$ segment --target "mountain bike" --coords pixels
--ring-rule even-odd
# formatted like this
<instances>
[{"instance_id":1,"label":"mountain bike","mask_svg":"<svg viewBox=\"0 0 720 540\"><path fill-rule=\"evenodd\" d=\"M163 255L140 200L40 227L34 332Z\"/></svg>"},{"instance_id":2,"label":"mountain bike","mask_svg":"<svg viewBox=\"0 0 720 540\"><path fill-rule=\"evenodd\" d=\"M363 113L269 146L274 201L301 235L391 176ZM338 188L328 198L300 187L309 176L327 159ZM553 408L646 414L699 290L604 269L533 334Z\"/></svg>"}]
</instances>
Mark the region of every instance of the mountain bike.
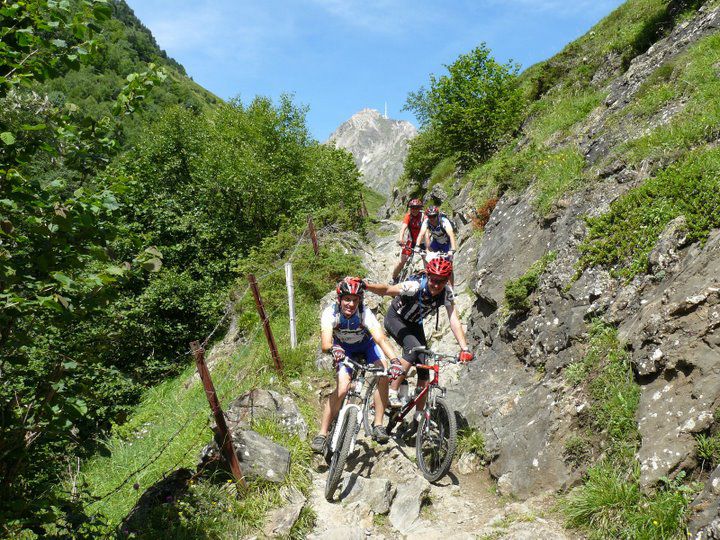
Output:
<instances>
[{"instance_id":1,"label":"mountain bike","mask_svg":"<svg viewBox=\"0 0 720 540\"><path fill-rule=\"evenodd\" d=\"M363 423L364 403L367 399L363 391L369 392L370 383L366 384L366 374L370 373L385 377L387 373L383 366L367 365L346 357L339 363L351 369L351 380L350 387L342 403L337 417L329 433L325 454L325 458L329 466L325 488L325 496L327 501L332 502L334 494L340 482L347 458L352 453L360 427ZM372 380L373 393L377 383L377 377Z\"/></svg>"},{"instance_id":2,"label":"mountain bike","mask_svg":"<svg viewBox=\"0 0 720 540\"><path fill-rule=\"evenodd\" d=\"M426 252L417 246L413 248L410 247L410 240L403 249L403 253L407 253L408 257L398 276L397 282L399 283L405 281L409 276L413 274L414 259L417 254L424 260Z\"/></svg>"},{"instance_id":3,"label":"mountain bike","mask_svg":"<svg viewBox=\"0 0 720 540\"><path fill-rule=\"evenodd\" d=\"M427 386L416 392L414 397L397 411L391 411L387 431L391 436L396 427L403 425L404 418L414 409L423 396L427 397L416 432L416 455L418 467L426 479L431 482L437 481L447 473L450 467L456 450L457 440L457 426L454 410L445 399L446 389L439 385L440 363L458 363L457 356L437 353L425 347L415 347L412 352L425 356L425 364L415 364L415 368L427 368L430 372L430 378ZM376 386L372 382L366 394L364 419L366 433L374 421L374 404L372 399Z\"/></svg>"}]
</instances>

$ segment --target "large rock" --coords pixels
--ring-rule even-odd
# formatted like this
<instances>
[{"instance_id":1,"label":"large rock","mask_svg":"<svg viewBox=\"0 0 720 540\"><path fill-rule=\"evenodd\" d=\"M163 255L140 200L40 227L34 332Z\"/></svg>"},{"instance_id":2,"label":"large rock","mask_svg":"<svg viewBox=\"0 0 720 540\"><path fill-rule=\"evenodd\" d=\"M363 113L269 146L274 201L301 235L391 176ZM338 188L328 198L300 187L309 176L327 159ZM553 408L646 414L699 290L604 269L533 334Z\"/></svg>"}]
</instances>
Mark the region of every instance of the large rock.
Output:
<instances>
[{"instance_id":1,"label":"large rock","mask_svg":"<svg viewBox=\"0 0 720 540\"><path fill-rule=\"evenodd\" d=\"M396 493L396 489L387 478L366 478L355 474L351 474L344 479L341 485L341 493L340 497L345 503L361 502L368 506L370 510L376 514L386 514L389 512L391 503Z\"/></svg>"},{"instance_id":2,"label":"large rock","mask_svg":"<svg viewBox=\"0 0 720 540\"><path fill-rule=\"evenodd\" d=\"M295 434L303 441L307 438L308 426L292 398L280 394L272 390L254 389L231 402L225 412L226 419L229 429L233 429L237 427L252 427L254 421L268 418L277 421L287 432Z\"/></svg>"},{"instance_id":3,"label":"large rock","mask_svg":"<svg viewBox=\"0 0 720 540\"><path fill-rule=\"evenodd\" d=\"M641 483L649 487L663 477L694 466L695 434L706 431L714 421L713 414L720 397L720 232L715 232L704 247L694 246L685 254L672 276L642 294L644 305L638 313L624 321L620 328L620 337L629 342L632 353L632 362L641 379L642 394L638 411L638 425L643 443L638 454L642 470Z\"/></svg>"},{"instance_id":4,"label":"large rock","mask_svg":"<svg viewBox=\"0 0 720 540\"><path fill-rule=\"evenodd\" d=\"M251 430L236 429L231 430L234 450L240 462L240 466L244 476L251 478L258 478L277 483L283 483L290 469L291 457L289 451L281 446ZM225 464L218 447L217 435L216 439L201 451L199 469L210 469L222 466L226 469L230 468Z\"/></svg>"},{"instance_id":5,"label":"large rock","mask_svg":"<svg viewBox=\"0 0 720 540\"><path fill-rule=\"evenodd\" d=\"M306 498L301 492L293 488L284 492L282 497L286 500L284 505L268 513L263 531L265 535L270 538L288 537L293 526L298 519L303 507L305 506Z\"/></svg>"},{"instance_id":6,"label":"large rock","mask_svg":"<svg viewBox=\"0 0 720 540\"><path fill-rule=\"evenodd\" d=\"M389 520L393 527L403 534L409 533L418 519L423 500L428 494L430 489L430 485L424 478L417 476L408 482L397 486L397 492L390 511Z\"/></svg>"}]
</instances>

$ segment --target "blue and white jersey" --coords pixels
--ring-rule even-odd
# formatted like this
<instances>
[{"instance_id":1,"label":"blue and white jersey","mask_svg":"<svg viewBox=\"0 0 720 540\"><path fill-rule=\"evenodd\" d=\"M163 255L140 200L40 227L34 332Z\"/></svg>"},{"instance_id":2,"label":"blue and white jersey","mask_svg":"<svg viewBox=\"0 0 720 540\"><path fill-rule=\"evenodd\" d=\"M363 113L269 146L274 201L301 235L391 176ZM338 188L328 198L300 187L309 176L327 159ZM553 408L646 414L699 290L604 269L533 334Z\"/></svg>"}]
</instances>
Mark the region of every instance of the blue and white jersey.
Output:
<instances>
[{"instance_id":1,"label":"blue and white jersey","mask_svg":"<svg viewBox=\"0 0 720 540\"><path fill-rule=\"evenodd\" d=\"M441 245L449 244L450 238L447 230L451 230L452 226L449 220L443 216L439 216L436 226L432 226L428 218L424 219L423 225L429 232L431 237L431 241Z\"/></svg>"},{"instance_id":2,"label":"blue and white jersey","mask_svg":"<svg viewBox=\"0 0 720 540\"><path fill-rule=\"evenodd\" d=\"M334 342L341 345L346 344L350 345L357 344L371 339L370 329L380 329L380 325L375 316L370 309L364 307L359 309L349 318L345 317L341 312L338 304L336 303L325 308L322 313L321 318L321 330L328 330L332 329Z\"/></svg>"}]
</instances>

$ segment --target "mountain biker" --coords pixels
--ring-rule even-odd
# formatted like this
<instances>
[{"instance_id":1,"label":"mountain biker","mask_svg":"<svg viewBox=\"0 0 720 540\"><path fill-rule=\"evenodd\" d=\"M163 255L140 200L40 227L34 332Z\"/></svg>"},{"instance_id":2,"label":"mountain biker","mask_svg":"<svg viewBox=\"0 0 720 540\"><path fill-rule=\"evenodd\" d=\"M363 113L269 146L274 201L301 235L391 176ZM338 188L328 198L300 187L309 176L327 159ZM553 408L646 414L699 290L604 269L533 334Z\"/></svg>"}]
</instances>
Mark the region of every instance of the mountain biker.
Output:
<instances>
[{"instance_id":1,"label":"mountain biker","mask_svg":"<svg viewBox=\"0 0 720 540\"><path fill-rule=\"evenodd\" d=\"M393 271L392 278L392 283L396 282L401 271L411 253L412 248L416 246L423 220L423 214L422 212L423 204L420 199L414 198L408 202L409 211L404 216L397 242L402 248L400 260ZM410 237L409 243L404 239L408 230Z\"/></svg>"},{"instance_id":2,"label":"mountain biker","mask_svg":"<svg viewBox=\"0 0 720 540\"><path fill-rule=\"evenodd\" d=\"M392 360L390 370L395 376L390 388L390 405L396 407L400 405L397 395L398 388L411 365L424 362L424 353L412 353L413 348L427 345L423 324L423 319L436 312L441 306L445 306L450 322L450 327L461 349L459 360L463 362L470 362L474 357L468 346L463 328L454 305L454 296L452 288L448 283L453 271L453 263L443 258L436 258L427 263L425 275L419 274L408 280L395 285L390 285L367 283L367 290L379 295L394 296L383 323L386 330L403 349L403 357L399 366ZM422 388L428 384L429 370L420 367L417 371L417 387ZM416 405L419 412L424 405L424 399Z\"/></svg>"},{"instance_id":3,"label":"mountain biker","mask_svg":"<svg viewBox=\"0 0 720 540\"><path fill-rule=\"evenodd\" d=\"M360 278L347 277L338 283L336 290L337 296L336 302L323 310L321 317L321 348L323 352L331 352L337 371L337 384L334 392L330 395L323 412L320 430L310 443L314 452L321 453L325 445L330 425L339 412L340 406L349 389L351 378L351 370L346 366L339 363L347 356L363 355L366 363L381 363L387 368L386 356L398 362L396 355L378 321L370 309L365 307L363 302L364 298L365 284ZM389 438L386 430L382 423L386 397L388 393L388 382L386 377L381 377L378 382L379 391L375 396L375 404L376 412L373 439L381 443L387 442Z\"/></svg>"},{"instance_id":4,"label":"mountain biker","mask_svg":"<svg viewBox=\"0 0 720 540\"><path fill-rule=\"evenodd\" d=\"M448 259L452 261L452 257L456 250L456 240L452 225L448 219L444 216L440 216L440 212L437 206L429 206L426 210L424 219L419 233L419 237L428 247L428 261L434 258L430 252L440 253L444 253L449 255Z\"/></svg>"}]
</instances>

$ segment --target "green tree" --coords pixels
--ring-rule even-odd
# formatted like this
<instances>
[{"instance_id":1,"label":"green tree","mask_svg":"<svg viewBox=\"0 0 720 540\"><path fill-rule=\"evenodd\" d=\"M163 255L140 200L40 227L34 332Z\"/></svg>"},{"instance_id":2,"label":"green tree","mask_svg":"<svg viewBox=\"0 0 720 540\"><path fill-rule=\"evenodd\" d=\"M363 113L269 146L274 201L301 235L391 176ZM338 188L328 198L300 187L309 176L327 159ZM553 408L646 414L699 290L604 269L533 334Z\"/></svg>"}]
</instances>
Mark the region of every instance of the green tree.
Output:
<instances>
[{"instance_id":1,"label":"green tree","mask_svg":"<svg viewBox=\"0 0 720 540\"><path fill-rule=\"evenodd\" d=\"M518 66L512 63L500 64L492 57L488 48L483 44L467 54L462 55L447 68L448 73L439 77L431 74L429 90L423 87L409 95L404 109L414 112L421 125L422 130L434 130L440 140L444 158L457 153L460 166L466 169L488 158L518 127L523 107L523 97L517 83Z\"/></svg>"}]
</instances>

